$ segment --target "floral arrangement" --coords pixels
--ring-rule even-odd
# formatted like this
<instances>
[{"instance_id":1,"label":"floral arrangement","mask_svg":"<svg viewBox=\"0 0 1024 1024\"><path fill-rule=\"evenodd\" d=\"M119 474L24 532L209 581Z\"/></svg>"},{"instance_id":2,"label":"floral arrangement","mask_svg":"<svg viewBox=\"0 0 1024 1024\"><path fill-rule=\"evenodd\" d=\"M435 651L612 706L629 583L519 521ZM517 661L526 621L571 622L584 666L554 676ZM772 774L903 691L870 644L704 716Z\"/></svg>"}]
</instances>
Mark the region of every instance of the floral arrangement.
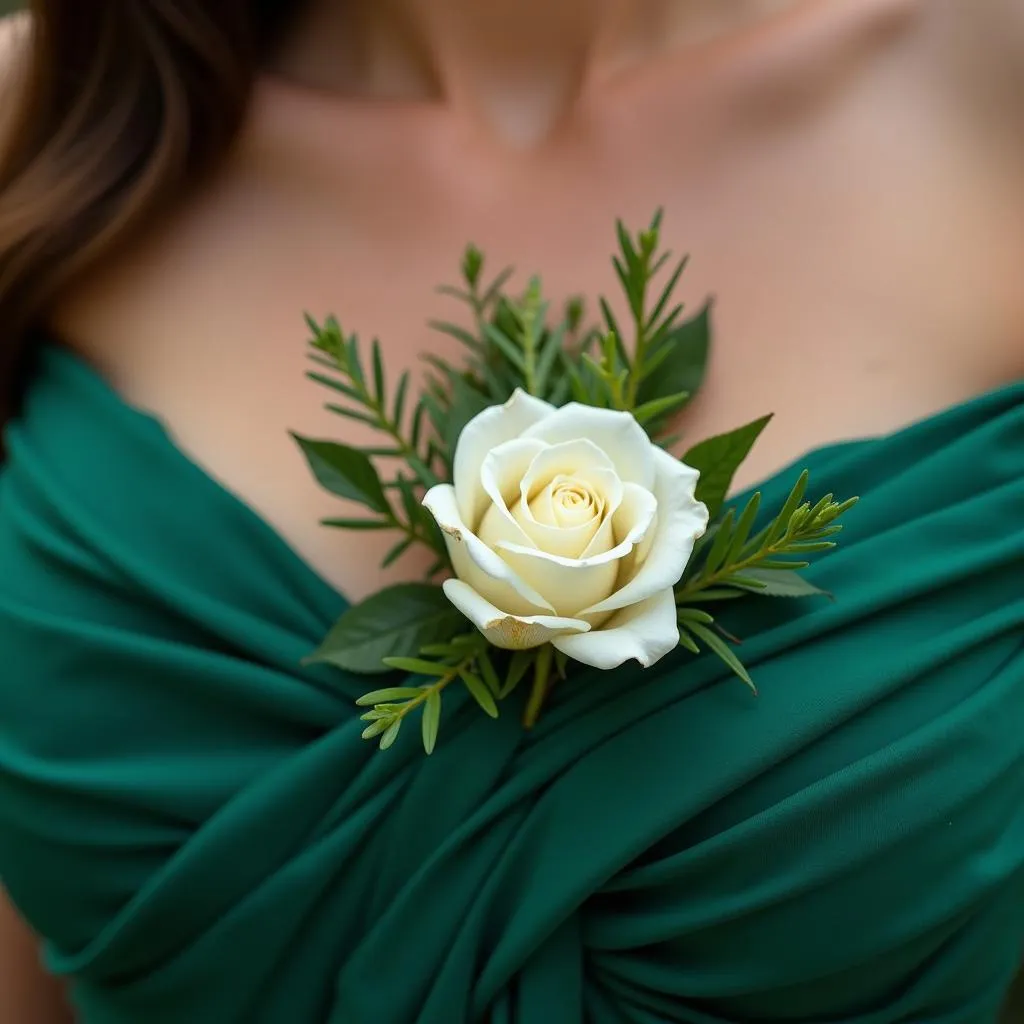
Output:
<instances>
[{"instance_id":1,"label":"floral arrangement","mask_svg":"<svg viewBox=\"0 0 1024 1024\"><path fill-rule=\"evenodd\" d=\"M647 667L680 648L717 655L753 690L754 683L733 649L737 641L716 623L713 608L740 598L823 595L800 574L810 554L833 548L841 517L857 499L805 501L808 476L804 471L781 509L759 530L760 492L739 509L726 501L734 474L772 417L768 415L682 450L671 423L701 386L710 345L709 306L687 319L673 297L687 261L660 251L661 213L635 235L618 224L618 253L612 258L629 313L627 335L606 298L599 299L600 327L585 327L583 301L574 298L556 318L535 277L520 295L509 292L510 269L485 284L483 254L468 246L461 265L462 287L440 289L466 306L470 326L435 321L430 326L460 341L466 358L459 366L428 354L425 385L411 401L409 372L390 385L378 340L366 349L332 317L321 324L308 317L313 379L341 397L327 409L374 428L384 443L369 449L295 436L320 486L367 509L364 517L326 520L329 528L394 531L397 541L383 562L389 566L414 547L427 547L436 558L422 581L390 586L347 609L310 659L359 674L402 673L406 678L362 696L364 736L390 748L406 720L418 713L425 751L431 754L438 739L444 691L463 685L486 714L497 718L500 704L528 681L523 725L535 725L556 680L572 681L576 664L609 671L632 659Z\"/></svg>"}]
</instances>

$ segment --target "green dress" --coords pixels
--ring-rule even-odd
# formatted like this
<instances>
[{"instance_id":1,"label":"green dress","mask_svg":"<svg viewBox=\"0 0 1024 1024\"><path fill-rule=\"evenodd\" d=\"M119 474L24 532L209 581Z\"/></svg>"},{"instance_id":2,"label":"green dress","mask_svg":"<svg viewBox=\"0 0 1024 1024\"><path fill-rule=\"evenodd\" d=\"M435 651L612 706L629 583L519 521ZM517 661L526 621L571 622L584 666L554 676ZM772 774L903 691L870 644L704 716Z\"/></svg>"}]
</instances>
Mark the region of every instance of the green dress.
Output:
<instances>
[{"instance_id":1,"label":"green dress","mask_svg":"<svg viewBox=\"0 0 1024 1024\"><path fill-rule=\"evenodd\" d=\"M807 455L815 492L862 495L839 545L809 572L836 600L741 601L725 617L762 692L756 699L714 657L670 657L651 669L586 674L563 686L536 731L524 735L514 706L494 722L453 697L436 754L427 760L412 729L385 755L362 741L354 699L368 684L325 667L299 667L345 603L248 507L185 458L156 420L127 406L76 357L46 349L22 419L8 430L10 461L0 477L0 878L44 943L48 969L68 977L83 1024L621 1024L758 1022L992 1024L1024 945L1024 381L978 398L887 437L830 446ZM767 506L780 504L799 466L764 483Z\"/></svg>"}]
</instances>

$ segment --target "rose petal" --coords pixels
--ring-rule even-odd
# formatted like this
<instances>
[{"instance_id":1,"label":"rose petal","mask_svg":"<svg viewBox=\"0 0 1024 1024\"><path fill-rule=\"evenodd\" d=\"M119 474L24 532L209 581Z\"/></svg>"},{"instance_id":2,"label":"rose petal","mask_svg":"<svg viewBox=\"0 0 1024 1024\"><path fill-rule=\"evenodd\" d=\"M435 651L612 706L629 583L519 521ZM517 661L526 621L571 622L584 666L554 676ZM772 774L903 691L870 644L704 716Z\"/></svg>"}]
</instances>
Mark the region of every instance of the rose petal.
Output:
<instances>
[{"instance_id":1,"label":"rose petal","mask_svg":"<svg viewBox=\"0 0 1024 1024\"><path fill-rule=\"evenodd\" d=\"M615 467L610 457L587 438L578 436L568 441L555 444L545 443L543 448L535 457L523 476L519 491L527 504L557 476L573 476L586 470L599 469L615 472Z\"/></svg>"},{"instance_id":2,"label":"rose petal","mask_svg":"<svg viewBox=\"0 0 1024 1024\"><path fill-rule=\"evenodd\" d=\"M505 560L492 550L467 528L460 517L454 487L449 484L441 484L429 489L422 502L434 517L443 533L456 576L470 584L482 595L506 612L515 615L528 615L554 611L553 607L538 593L515 573Z\"/></svg>"},{"instance_id":3,"label":"rose petal","mask_svg":"<svg viewBox=\"0 0 1024 1024\"><path fill-rule=\"evenodd\" d=\"M562 636L587 632L591 627L582 620L543 615L517 616L504 613L484 598L468 584L461 580L449 579L443 583L444 592L454 606L475 625L491 644L504 649L521 650L536 647Z\"/></svg>"},{"instance_id":4,"label":"rose petal","mask_svg":"<svg viewBox=\"0 0 1024 1024\"><path fill-rule=\"evenodd\" d=\"M622 484L621 499L616 508L611 510L606 522L611 525L613 536L621 538L615 549L619 558L625 558L632 554L638 546L642 546L653 531L650 529L656 520L658 504L653 494L639 485L631 483ZM598 553L595 545L595 550L588 549L584 551L582 557L586 558Z\"/></svg>"},{"instance_id":5,"label":"rose petal","mask_svg":"<svg viewBox=\"0 0 1024 1024\"><path fill-rule=\"evenodd\" d=\"M501 556L521 579L545 598L557 615L575 616L579 610L595 604L611 593L614 589L618 573L618 562L607 553L584 560L564 557L510 543L501 543L498 548Z\"/></svg>"},{"instance_id":6,"label":"rose petal","mask_svg":"<svg viewBox=\"0 0 1024 1024\"><path fill-rule=\"evenodd\" d=\"M516 438L497 447L486 456L483 462L480 475L483 488L491 503L490 507L486 507L477 529L478 534L483 542L493 548L498 538L529 546L532 542L529 536L521 527L509 509L509 503L517 505L520 482L535 458L546 446L541 442L529 439ZM504 520L500 525L494 521L496 516Z\"/></svg>"},{"instance_id":7,"label":"rose petal","mask_svg":"<svg viewBox=\"0 0 1024 1024\"><path fill-rule=\"evenodd\" d=\"M485 409L465 425L457 441L453 470L453 483L458 498L460 518L472 529L477 528L487 505L487 496L480 479L481 468L488 453L499 445L522 435L530 427L537 424L555 411L554 407L518 389L505 404Z\"/></svg>"},{"instance_id":8,"label":"rose petal","mask_svg":"<svg viewBox=\"0 0 1024 1024\"><path fill-rule=\"evenodd\" d=\"M609 597L595 605L581 610L580 614L597 614L622 608L641 602L667 588L671 590L681 577L692 552L695 541L704 533L708 522L708 509L693 496L699 473L661 449L651 446L657 475L653 492L657 501L658 513L654 534L646 560L640 565L632 579Z\"/></svg>"},{"instance_id":9,"label":"rose petal","mask_svg":"<svg viewBox=\"0 0 1024 1024\"><path fill-rule=\"evenodd\" d=\"M639 484L651 490L655 477L652 454L656 449L636 419L629 413L570 403L535 423L523 432L522 436L542 440L553 446L581 439L587 439L610 459L621 480Z\"/></svg>"},{"instance_id":10,"label":"rose petal","mask_svg":"<svg viewBox=\"0 0 1024 1024\"><path fill-rule=\"evenodd\" d=\"M584 553L597 554L614 546L613 535L610 528L612 515L617 511L622 499L623 486L612 469L582 470L577 477L594 492L601 492L600 511L585 522L573 527L557 526L557 513L552 514L553 523L539 522L532 510L533 505L543 505L547 488L534 498L530 506L526 506L522 498L512 514L531 542L523 545L566 558L580 558ZM512 543L523 543L511 537L502 538ZM602 530L602 523L609 523L609 530ZM562 478L556 477L552 484Z\"/></svg>"},{"instance_id":11,"label":"rose petal","mask_svg":"<svg viewBox=\"0 0 1024 1024\"><path fill-rule=\"evenodd\" d=\"M679 642L675 600L672 589L668 588L620 611L604 627L585 634L560 636L552 640L553 646L572 659L595 668L604 670L616 668L628 660L635 660L647 668L675 649Z\"/></svg>"},{"instance_id":12,"label":"rose petal","mask_svg":"<svg viewBox=\"0 0 1024 1024\"><path fill-rule=\"evenodd\" d=\"M646 544L646 538L657 521L657 502L652 494L636 484L624 484L619 526L626 531L622 540L614 546L610 546L616 532L611 516L606 518L592 542L579 558L568 558L549 551L537 550L511 542L499 541L497 547L503 557L514 555L528 557L538 561L547 561L566 568L587 568L615 562L620 564L615 573L621 570L621 563L639 546ZM582 615L592 610L586 608ZM527 572L535 571L528 567Z\"/></svg>"}]
</instances>

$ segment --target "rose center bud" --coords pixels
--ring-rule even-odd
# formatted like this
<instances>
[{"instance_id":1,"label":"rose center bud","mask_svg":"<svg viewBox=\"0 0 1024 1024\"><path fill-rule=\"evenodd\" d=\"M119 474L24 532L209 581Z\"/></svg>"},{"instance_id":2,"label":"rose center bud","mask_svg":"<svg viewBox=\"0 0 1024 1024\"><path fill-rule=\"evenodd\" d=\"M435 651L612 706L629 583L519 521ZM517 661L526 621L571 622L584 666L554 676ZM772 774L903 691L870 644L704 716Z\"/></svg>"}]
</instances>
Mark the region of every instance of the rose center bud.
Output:
<instances>
[{"instance_id":1,"label":"rose center bud","mask_svg":"<svg viewBox=\"0 0 1024 1024\"><path fill-rule=\"evenodd\" d=\"M599 500L590 489L577 480L567 480L554 488L552 496L552 513L554 524L562 528L573 528L590 521L598 512Z\"/></svg>"}]
</instances>

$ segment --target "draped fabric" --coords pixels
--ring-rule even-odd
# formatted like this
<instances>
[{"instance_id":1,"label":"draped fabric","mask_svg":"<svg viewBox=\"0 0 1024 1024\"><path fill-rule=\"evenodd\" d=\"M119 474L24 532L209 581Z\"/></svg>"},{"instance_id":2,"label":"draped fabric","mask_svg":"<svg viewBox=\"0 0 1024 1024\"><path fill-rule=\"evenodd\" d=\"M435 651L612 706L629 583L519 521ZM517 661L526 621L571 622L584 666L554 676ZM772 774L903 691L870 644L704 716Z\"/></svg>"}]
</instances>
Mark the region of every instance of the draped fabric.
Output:
<instances>
[{"instance_id":1,"label":"draped fabric","mask_svg":"<svg viewBox=\"0 0 1024 1024\"><path fill-rule=\"evenodd\" d=\"M355 698L369 683L325 667L299 667L345 604L259 517L182 455L156 420L127 406L75 357L48 349L21 420L8 431L10 462L0 478L0 873L4 886L45 942L48 968L69 978L83 1024L583 1024L770 1022L980 1024L993 1023L1024 946L1024 382L981 397L885 438L836 445L809 454L813 494L862 495L836 550L819 558L808 574L836 600L743 600L723 617L761 691L755 699L715 657L672 656L651 669L584 674L561 686L536 730L521 731L517 696L494 722L456 695L447 698L438 751L426 759L414 726L386 754L361 741ZM799 466L762 485L767 508L781 504Z\"/></svg>"}]
</instances>

